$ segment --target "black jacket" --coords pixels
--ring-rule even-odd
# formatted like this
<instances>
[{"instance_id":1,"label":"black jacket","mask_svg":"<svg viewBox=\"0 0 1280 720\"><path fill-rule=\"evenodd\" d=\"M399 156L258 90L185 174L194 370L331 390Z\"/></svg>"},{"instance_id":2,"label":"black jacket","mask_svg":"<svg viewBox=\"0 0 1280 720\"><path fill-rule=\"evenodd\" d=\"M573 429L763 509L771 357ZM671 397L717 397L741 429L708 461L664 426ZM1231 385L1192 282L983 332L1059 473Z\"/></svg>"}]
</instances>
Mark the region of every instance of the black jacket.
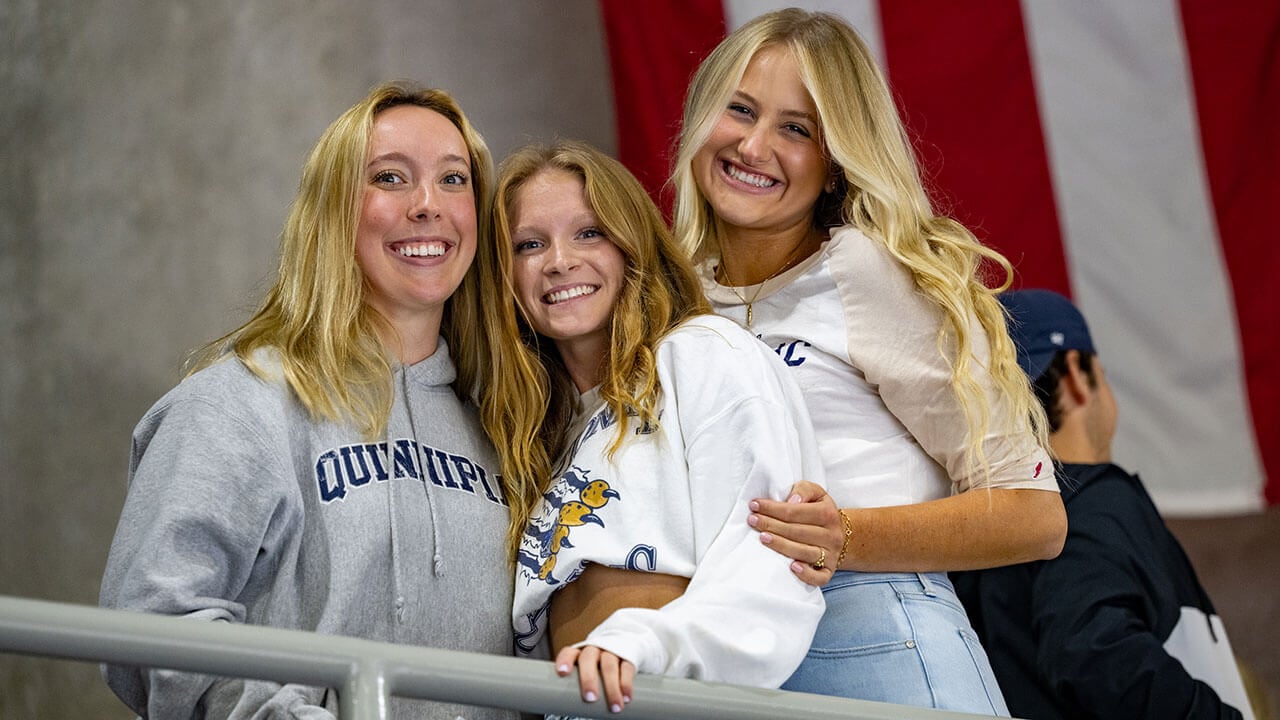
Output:
<instances>
[{"instance_id":1,"label":"black jacket","mask_svg":"<svg viewBox=\"0 0 1280 720\"><path fill-rule=\"evenodd\" d=\"M1068 516L1068 535L1061 555L1055 559L981 571L950 574L985 648L1013 716L1035 720L1066 718L1109 718L1165 720L1172 718L1242 718L1240 711L1222 701L1213 687L1192 677L1174 654L1191 657L1225 679L1216 683L1244 694L1222 625L1181 546L1165 525L1139 479L1113 464L1069 465L1059 467L1057 477Z\"/></svg>"}]
</instances>

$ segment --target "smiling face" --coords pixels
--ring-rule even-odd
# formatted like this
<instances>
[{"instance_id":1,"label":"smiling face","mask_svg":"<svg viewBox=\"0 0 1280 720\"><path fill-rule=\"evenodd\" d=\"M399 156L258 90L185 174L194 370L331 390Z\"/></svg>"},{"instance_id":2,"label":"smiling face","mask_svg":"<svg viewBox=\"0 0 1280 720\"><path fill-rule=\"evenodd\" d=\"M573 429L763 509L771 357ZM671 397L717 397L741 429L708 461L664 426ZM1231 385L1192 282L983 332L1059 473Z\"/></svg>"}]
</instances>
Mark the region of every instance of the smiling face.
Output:
<instances>
[{"instance_id":1,"label":"smiling face","mask_svg":"<svg viewBox=\"0 0 1280 720\"><path fill-rule=\"evenodd\" d=\"M749 63L738 86L707 141L693 157L693 178L730 238L736 228L776 232L812 226L816 202L829 179L816 106L802 82L796 60L787 48L775 44L762 48Z\"/></svg>"},{"instance_id":2,"label":"smiling face","mask_svg":"<svg viewBox=\"0 0 1280 720\"><path fill-rule=\"evenodd\" d=\"M514 196L510 234L513 257L513 278L517 300L533 330L553 340L580 390L596 385L609 345L611 316L625 280L626 260L622 251L608 238L586 198L582 178L563 169L542 169L525 181Z\"/></svg>"},{"instance_id":3,"label":"smiling face","mask_svg":"<svg viewBox=\"0 0 1280 720\"><path fill-rule=\"evenodd\" d=\"M477 223L469 153L461 133L451 121L435 111L412 105L399 105L380 112L373 121L355 252L368 286L366 301L391 323L406 346L429 338L432 352L446 301L456 291L473 259L477 244Z\"/></svg>"}]
</instances>

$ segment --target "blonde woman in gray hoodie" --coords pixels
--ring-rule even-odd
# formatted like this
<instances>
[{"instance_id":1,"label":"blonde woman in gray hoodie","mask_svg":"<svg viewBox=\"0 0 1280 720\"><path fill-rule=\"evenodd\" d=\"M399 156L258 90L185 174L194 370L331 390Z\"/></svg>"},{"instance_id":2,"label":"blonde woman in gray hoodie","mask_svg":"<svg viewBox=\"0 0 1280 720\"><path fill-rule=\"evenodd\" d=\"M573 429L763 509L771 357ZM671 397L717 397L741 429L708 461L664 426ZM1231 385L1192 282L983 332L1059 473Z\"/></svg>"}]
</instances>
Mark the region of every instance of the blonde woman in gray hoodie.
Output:
<instances>
[{"instance_id":1,"label":"blonde woman in gray hoodie","mask_svg":"<svg viewBox=\"0 0 1280 720\"><path fill-rule=\"evenodd\" d=\"M448 94L403 83L381 85L341 115L323 134L309 157L282 236L278 277L259 309L246 324L198 351L190 375L149 409L134 431L128 493L103 579L102 606L208 620L262 625L477 652L510 655L511 576L503 542L508 515L494 455L472 408L452 388L475 375L474 282L470 269L490 203L492 169L487 147ZM146 717L334 717L336 697L325 689L109 665L103 672L112 689L133 710ZM508 718L516 713L394 699L391 717Z\"/></svg>"}]
</instances>

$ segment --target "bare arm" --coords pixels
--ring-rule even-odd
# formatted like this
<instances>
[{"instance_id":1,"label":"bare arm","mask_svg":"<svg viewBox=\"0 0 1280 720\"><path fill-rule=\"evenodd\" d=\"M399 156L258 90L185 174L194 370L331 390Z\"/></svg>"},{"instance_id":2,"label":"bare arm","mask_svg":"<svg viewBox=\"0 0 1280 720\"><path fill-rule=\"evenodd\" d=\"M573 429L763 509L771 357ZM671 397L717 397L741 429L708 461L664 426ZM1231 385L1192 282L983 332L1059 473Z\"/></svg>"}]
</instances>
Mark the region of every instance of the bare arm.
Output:
<instances>
[{"instance_id":1,"label":"bare arm","mask_svg":"<svg viewBox=\"0 0 1280 720\"><path fill-rule=\"evenodd\" d=\"M1066 533L1066 515L1058 492L1026 489L980 489L941 499L905 506L843 509L852 530L840 570L925 572L979 569L1052 558L1060 552ZM760 540L776 551L796 560L791 569L809 584L821 585L830 579L830 573L811 568L818 547L827 550L827 567L834 567L844 541L844 527L834 502L818 485L802 481L795 486L790 501L752 500L749 523L761 532Z\"/></svg>"},{"instance_id":2,"label":"bare arm","mask_svg":"<svg viewBox=\"0 0 1280 720\"><path fill-rule=\"evenodd\" d=\"M833 500L806 481L793 487L793 502L756 501L751 519L766 544L797 561L792 571L812 585L828 580L811 563L848 570L918 572L984 568L1055 556L1065 537L1065 511L1049 470L1051 461L987 370L990 364L989 340L976 316L969 319L971 378L983 395L970 401L984 406L988 423L978 428L953 387L953 364L945 359L959 352L951 333L940 334L946 322L940 307L921 292L911 273L880 242L849 231L831 245L830 267L840 298L849 363L866 380L859 401L874 413L872 393L877 394L886 414L896 420L961 493L904 506L844 509L850 536L843 560L839 556L845 537L844 522ZM832 439L845 435L859 437L861 430L852 418L825 426ZM827 485L841 488L849 478L835 476L828 467ZM810 404L843 402L835 394L809 398ZM853 501L856 484L849 482L846 497ZM914 478L916 483L946 482L939 479ZM839 472L858 473L861 468L845 467Z\"/></svg>"}]
</instances>

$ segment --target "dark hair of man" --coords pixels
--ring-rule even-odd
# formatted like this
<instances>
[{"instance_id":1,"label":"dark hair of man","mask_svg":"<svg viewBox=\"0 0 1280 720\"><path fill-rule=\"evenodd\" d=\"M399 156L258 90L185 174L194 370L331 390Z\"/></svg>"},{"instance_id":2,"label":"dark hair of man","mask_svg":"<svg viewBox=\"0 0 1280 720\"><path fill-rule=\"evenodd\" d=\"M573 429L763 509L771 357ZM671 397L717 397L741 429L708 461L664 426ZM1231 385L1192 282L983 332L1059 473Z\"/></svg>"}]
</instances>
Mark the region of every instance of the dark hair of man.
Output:
<instances>
[{"instance_id":1,"label":"dark hair of man","mask_svg":"<svg viewBox=\"0 0 1280 720\"><path fill-rule=\"evenodd\" d=\"M1034 383L1033 389L1037 397L1045 409L1048 419L1049 433L1059 430L1062 418L1061 410L1057 401L1059 381L1067 372L1066 349L1057 352L1048 367ZM1085 350L1077 350L1079 357L1079 366L1088 379L1091 388L1096 387L1096 378L1092 366L1093 352Z\"/></svg>"}]
</instances>

